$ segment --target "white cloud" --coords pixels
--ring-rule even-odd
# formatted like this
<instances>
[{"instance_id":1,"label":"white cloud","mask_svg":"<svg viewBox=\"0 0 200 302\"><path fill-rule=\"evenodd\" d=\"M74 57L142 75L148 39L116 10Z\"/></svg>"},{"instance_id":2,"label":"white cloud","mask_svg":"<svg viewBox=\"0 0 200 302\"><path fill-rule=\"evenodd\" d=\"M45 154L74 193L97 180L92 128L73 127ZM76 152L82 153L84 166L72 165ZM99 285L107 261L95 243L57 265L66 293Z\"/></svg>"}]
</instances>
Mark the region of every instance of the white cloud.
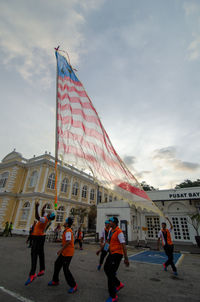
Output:
<instances>
[{"instance_id":1,"label":"white cloud","mask_svg":"<svg viewBox=\"0 0 200 302\"><path fill-rule=\"evenodd\" d=\"M55 64L54 51L54 47L60 44L62 48L69 52L72 64L77 64L79 60L79 53L83 50L84 36L83 31L86 21L83 12L87 6L87 13L94 9L97 9L103 2L102 0L96 1L88 0L80 5L78 0L74 1L63 1L65 0L49 1L45 0L41 1L34 1L34 6L32 1L21 0L23 1L1 2L0 7L0 25L1 29L0 38L0 45L3 56L3 63L9 68L12 64L12 68L21 74L22 77L28 81L33 81L34 76L41 78L44 84L49 86L51 82L50 71L51 65ZM81 10L82 6L85 8Z\"/></svg>"},{"instance_id":2,"label":"white cloud","mask_svg":"<svg viewBox=\"0 0 200 302\"><path fill-rule=\"evenodd\" d=\"M199 3L195 2L197 1L190 1L192 0L185 2L184 1L183 8L185 12L186 16L190 16L196 14L198 14L200 11L200 7Z\"/></svg>"},{"instance_id":3,"label":"white cloud","mask_svg":"<svg viewBox=\"0 0 200 302\"><path fill-rule=\"evenodd\" d=\"M200 56L200 36L196 36L195 38L190 44L188 48L189 53L188 58L190 61L197 60Z\"/></svg>"},{"instance_id":4,"label":"white cloud","mask_svg":"<svg viewBox=\"0 0 200 302\"><path fill-rule=\"evenodd\" d=\"M181 159L176 158L176 149L177 148L169 146L171 147L164 148L157 150L154 151L153 160L158 161L159 167L164 166L166 170L167 169L171 169L179 171L183 171L194 172L200 168L200 166L198 163L194 163L180 160Z\"/></svg>"}]
</instances>

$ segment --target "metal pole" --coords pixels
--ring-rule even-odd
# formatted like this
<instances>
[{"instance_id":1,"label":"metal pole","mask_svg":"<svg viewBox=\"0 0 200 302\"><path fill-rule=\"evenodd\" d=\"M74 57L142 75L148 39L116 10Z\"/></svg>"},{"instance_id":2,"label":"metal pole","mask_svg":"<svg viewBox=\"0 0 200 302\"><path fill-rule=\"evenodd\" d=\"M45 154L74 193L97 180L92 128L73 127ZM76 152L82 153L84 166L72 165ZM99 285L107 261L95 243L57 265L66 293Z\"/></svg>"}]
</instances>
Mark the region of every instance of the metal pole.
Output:
<instances>
[{"instance_id":1,"label":"metal pole","mask_svg":"<svg viewBox=\"0 0 200 302\"><path fill-rule=\"evenodd\" d=\"M57 171L58 155L58 63L57 61L56 76L56 121L55 138L55 205L54 203L55 211L57 208L57 177Z\"/></svg>"}]
</instances>

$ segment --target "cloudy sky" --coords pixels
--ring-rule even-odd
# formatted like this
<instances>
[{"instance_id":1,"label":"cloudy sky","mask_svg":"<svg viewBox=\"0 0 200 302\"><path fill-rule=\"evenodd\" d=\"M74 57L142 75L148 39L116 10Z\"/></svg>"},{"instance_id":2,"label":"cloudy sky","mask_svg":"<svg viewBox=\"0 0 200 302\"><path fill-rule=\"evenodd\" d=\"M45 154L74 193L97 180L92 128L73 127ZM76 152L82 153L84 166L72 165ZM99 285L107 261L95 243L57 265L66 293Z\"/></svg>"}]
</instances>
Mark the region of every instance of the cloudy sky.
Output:
<instances>
[{"instance_id":1,"label":"cloudy sky","mask_svg":"<svg viewBox=\"0 0 200 302\"><path fill-rule=\"evenodd\" d=\"M195 0L82 0L0 0L0 83L1 87L0 106L0 132L1 142L0 155L1 159L15 148L27 158L43 154L46 150L54 155L55 139L56 62L53 48L59 45L69 53L71 62L93 103L96 108L116 150L139 180L161 189L170 188L186 179L197 180L200 172L200 60L200 0Z\"/></svg>"}]
</instances>

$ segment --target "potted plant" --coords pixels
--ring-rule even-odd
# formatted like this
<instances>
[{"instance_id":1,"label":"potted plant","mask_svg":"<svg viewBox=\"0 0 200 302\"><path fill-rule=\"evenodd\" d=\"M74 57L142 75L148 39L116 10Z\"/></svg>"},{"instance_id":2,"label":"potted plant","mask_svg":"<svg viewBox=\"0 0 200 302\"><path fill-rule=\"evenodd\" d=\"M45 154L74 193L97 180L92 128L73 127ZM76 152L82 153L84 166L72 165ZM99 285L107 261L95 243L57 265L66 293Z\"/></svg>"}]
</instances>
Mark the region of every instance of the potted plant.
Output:
<instances>
[{"instance_id":1,"label":"potted plant","mask_svg":"<svg viewBox=\"0 0 200 302\"><path fill-rule=\"evenodd\" d=\"M195 240L196 240L198 247L200 247L200 236L199 232L200 224L200 213L196 213L190 216L191 222L188 222L192 225L196 232Z\"/></svg>"}]
</instances>

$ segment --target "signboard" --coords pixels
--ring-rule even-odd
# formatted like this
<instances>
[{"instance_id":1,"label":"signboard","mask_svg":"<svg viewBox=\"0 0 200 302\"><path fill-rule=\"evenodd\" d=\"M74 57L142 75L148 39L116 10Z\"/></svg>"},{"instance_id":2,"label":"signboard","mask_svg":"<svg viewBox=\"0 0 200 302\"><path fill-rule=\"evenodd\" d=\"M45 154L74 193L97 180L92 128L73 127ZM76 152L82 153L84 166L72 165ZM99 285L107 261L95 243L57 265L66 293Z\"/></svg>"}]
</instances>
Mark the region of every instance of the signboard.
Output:
<instances>
[{"instance_id":1,"label":"signboard","mask_svg":"<svg viewBox=\"0 0 200 302\"><path fill-rule=\"evenodd\" d=\"M200 192L185 192L181 193L170 193L169 195L169 199L187 199L196 198L200 198Z\"/></svg>"}]
</instances>

